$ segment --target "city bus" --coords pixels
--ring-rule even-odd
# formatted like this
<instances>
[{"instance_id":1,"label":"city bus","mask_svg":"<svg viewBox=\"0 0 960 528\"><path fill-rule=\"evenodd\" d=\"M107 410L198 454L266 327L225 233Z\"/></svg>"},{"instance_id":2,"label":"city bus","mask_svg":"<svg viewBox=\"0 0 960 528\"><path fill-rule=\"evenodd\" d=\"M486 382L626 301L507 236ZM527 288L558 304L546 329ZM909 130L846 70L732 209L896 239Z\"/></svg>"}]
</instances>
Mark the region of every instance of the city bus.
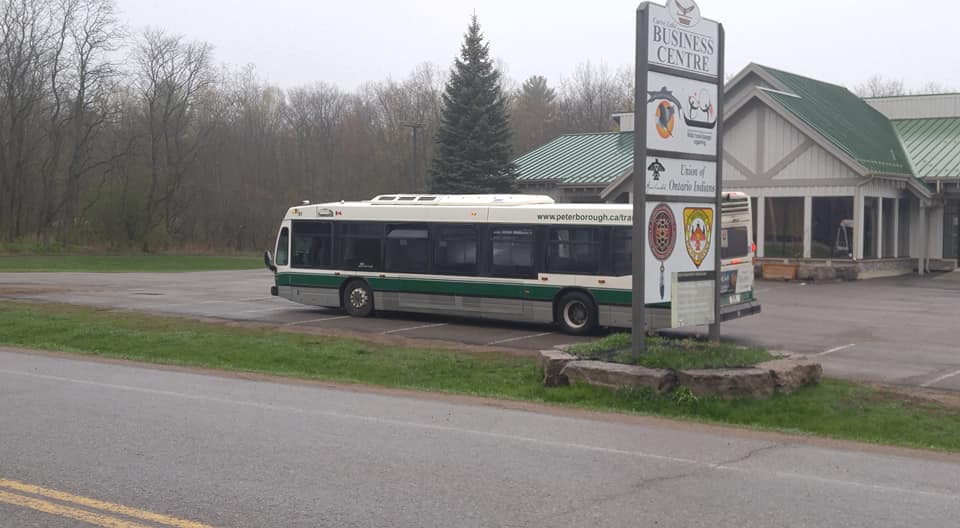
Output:
<instances>
[{"instance_id":1,"label":"city bus","mask_svg":"<svg viewBox=\"0 0 960 528\"><path fill-rule=\"evenodd\" d=\"M377 311L411 312L554 324L569 334L589 334L599 327L631 327L631 247L632 204L557 204L550 197L533 195L431 195L395 194L377 196L367 201L308 204L291 207L282 220L273 252L265 252L265 264L276 274L272 294L301 304L341 309L353 317L369 317ZM723 206L721 315L725 320L757 313L760 308L753 295L753 254L749 197L727 192ZM670 327L670 304L653 305L647 311L649 329Z\"/></svg>"}]
</instances>

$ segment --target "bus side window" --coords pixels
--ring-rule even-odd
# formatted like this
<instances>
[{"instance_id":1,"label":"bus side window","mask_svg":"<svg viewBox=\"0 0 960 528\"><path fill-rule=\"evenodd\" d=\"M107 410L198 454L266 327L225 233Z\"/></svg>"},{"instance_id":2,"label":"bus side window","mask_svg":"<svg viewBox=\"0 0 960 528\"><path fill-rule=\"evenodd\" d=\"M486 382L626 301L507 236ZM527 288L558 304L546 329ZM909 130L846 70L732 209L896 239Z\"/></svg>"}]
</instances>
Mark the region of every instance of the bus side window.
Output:
<instances>
[{"instance_id":1,"label":"bus side window","mask_svg":"<svg viewBox=\"0 0 960 528\"><path fill-rule=\"evenodd\" d=\"M292 227L293 231L292 248L292 266L300 268L329 268L331 261L332 236L331 232L332 224L328 222L308 221L294 221Z\"/></svg>"},{"instance_id":2,"label":"bus side window","mask_svg":"<svg viewBox=\"0 0 960 528\"><path fill-rule=\"evenodd\" d=\"M383 224L368 222L347 223L336 223L336 228L338 232L336 250L337 255L336 265L345 269L353 269L361 271L377 270L381 268L381 251L383 239L384 228Z\"/></svg>"},{"instance_id":3,"label":"bus side window","mask_svg":"<svg viewBox=\"0 0 960 528\"><path fill-rule=\"evenodd\" d=\"M427 273L429 263L429 237L427 225L423 224L393 224L388 226L385 247L385 270L390 272L411 273Z\"/></svg>"},{"instance_id":4,"label":"bus side window","mask_svg":"<svg viewBox=\"0 0 960 528\"><path fill-rule=\"evenodd\" d=\"M275 261L276 266L284 266L288 265L289 245L289 232L287 227L283 227L281 231L278 240L275 253L276 256Z\"/></svg>"},{"instance_id":5,"label":"bus side window","mask_svg":"<svg viewBox=\"0 0 960 528\"><path fill-rule=\"evenodd\" d=\"M600 264L600 234L598 229L586 227L558 227L549 229L549 237L547 245L547 271L557 273L597 274Z\"/></svg>"},{"instance_id":6,"label":"bus side window","mask_svg":"<svg viewBox=\"0 0 960 528\"><path fill-rule=\"evenodd\" d=\"M614 228L611 240L612 252L612 276L623 276L632 274L632 237L631 228Z\"/></svg>"},{"instance_id":7,"label":"bus side window","mask_svg":"<svg viewBox=\"0 0 960 528\"><path fill-rule=\"evenodd\" d=\"M437 227L435 231L436 235L434 266L436 273L462 275L478 275L478 239L477 230L474 226L464 225L442 225Z\"/></svg>"},{"instance_id":8,"label":"bus side window","mask_svg":"<svg viewBox=\"0 0 960 528\"><path fill-rule=\"evenodd\" d=\"M536 277L534 245L534 231L531 227L509 226L491 228L490 233L492 258L491 274L494 276L524 278Z\"/></svg>"}]
</instances>

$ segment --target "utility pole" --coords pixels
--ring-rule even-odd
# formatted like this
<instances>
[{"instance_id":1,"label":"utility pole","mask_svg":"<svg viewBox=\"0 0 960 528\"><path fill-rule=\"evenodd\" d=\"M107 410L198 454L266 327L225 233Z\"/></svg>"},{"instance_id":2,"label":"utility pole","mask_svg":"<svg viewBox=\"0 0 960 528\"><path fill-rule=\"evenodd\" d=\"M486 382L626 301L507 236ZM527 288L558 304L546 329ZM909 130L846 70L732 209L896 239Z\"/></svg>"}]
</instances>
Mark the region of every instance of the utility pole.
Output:
<instances>
[{"instance_id":1,"label":"utility pole","mask_svg":"<svg viewBox=\"0 0 960 528\"><path fill-rule=\"evenodd\" d=\"M419 192L417 172L417 137L418 129L424 128L424 123L403 123L403 127L411 128L413 133L412 153L411 162L411 172L412 192L415 193Z\"/></svg>"}]
</instances>

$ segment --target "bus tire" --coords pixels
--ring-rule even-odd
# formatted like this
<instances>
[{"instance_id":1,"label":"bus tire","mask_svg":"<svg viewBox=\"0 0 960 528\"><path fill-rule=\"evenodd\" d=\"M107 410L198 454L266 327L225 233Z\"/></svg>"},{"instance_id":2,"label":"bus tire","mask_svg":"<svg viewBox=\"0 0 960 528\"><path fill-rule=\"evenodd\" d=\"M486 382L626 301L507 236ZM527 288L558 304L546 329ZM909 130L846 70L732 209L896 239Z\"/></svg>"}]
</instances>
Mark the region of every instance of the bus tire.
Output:
<instances>
[{"instance_id":1,"label":"bus tire","mask_svg":"<svg viewBox=\"0 0 960 528\"><path fill-rule=\"evenodd\" d=\"M343 291L342 303L347 314L354 317L368 317L373 313L374 307L374 301L373 292L365 280L351 280L345 287Z\"/></svg>"},{"instance_id":2,"label":"bus tire","mask_svg":"<svg viewBox=\"0 0 960 528\"><path fill-rule=\"evenodd\" d=\"M585 335L593 333L597 329L598 318L596 305L591 296L581 291L572 291L561 296L556 305L556 318L557 322L564 332L574 335Z\"/></svg>"}]
</instances>

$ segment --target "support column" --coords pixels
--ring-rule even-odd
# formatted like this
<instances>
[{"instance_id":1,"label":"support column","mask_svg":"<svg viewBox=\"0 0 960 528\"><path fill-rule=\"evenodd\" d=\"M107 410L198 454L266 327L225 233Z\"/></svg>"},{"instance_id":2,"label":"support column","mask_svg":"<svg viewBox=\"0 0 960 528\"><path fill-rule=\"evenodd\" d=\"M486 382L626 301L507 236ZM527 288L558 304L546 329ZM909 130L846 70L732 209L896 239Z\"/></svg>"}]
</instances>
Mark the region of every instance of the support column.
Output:
<instances>
[{"instance_id":1,"label":"support column","mask_svg":"<svg viewBox=\"0 0 960 528\"><path fill-rule=\"evenodd\" d=\"M765 197L761 195L757 197L757 209L756 213L757 217L757 233L755 233L755 241L757 245L757 251L756 255L759 259L765 256L765 245L764 241L765 237Z\"/></svg>"},{"instance_id":2,"label":"support column","mask_svg":"<svg viewBox=\"0 0 960 528\"><path fill-rule=\"evenodd\" d=\"M919 233L921 235L922 239L918 245L919 250L918 257L918 274L923 277L924 274L925 260L927 246L926 241L928 237L927 231L928 227L928 218L927 209L921 199L919 210L919 222L921 226Z\"/></svg>"},{"instance_id":3,"label":"support column","mask_svg":"<svg viewBox=\"0 0 960 528\"><path fill-rule=\"evenodd\" d=\"M877 212L876 219L877 227L875 231L876 245L875 243L876 251L876 258L883 258L883 235L884 237L883 228L883 197L877 197Z\"/></svg>"},{"instance_id":4,"label":"support column","mask_svg":"<svg viewBox=\"0 0 960 528\"><path fill-rule=\"evenodd\" d=\"M855 260L862 260L864 256L863 254L864 232L864 197L859 187L854 197L854 225L853 242L853 255Z\"/></svg>"},{"instance_id":5,"label":"support column","mask_svg":"<svg viewBox=\"0 0 960 528\"><path fill-rule=\"evenodd\" d=\"M893 204L893 254L894 258L900 257L899 250L900 247L899 242L899 223L900 225L899 213L900 205L899 207L900 199L895 197Z\"/></svg>"},{"instance_id":6,"label":"support column","mask_svg":"<svg viewBox=\"0 0 960 528\"><path fill-rule=\"evenodd\" d=\"M811 248L812 244L812 196L804 196L803 219L803 258L810 259L812 254Z\"/></svg>"}]
</instances>

